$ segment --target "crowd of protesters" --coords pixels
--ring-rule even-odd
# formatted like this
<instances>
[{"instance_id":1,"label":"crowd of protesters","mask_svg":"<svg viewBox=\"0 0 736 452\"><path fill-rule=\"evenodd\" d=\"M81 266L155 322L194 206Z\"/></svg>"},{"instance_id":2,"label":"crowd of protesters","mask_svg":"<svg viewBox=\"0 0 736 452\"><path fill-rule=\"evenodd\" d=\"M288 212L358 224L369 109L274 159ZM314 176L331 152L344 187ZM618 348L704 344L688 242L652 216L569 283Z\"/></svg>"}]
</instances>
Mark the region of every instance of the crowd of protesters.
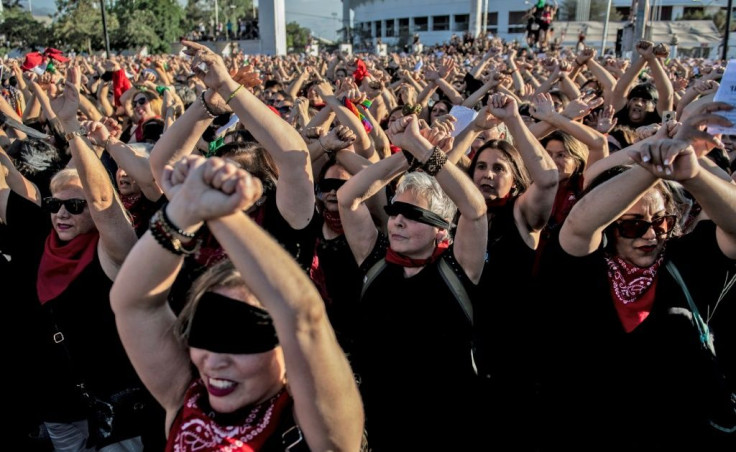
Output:
<instances>
[{"instance_id":1,"label":"crowd of protesters","mask_svg":"<svg viewBox=\"0 0 736 452\"><path fill-rule=\"evenodd\" d=\"M527 47L495 38L467 36L404 54L220 55L190 40L179 55L67 58L55 48L5 62L0 112L0 273L5 289L5 316L17 325L3 329L19 387L9 391L12 414L7 442L23 450L87 451L292 450L398 451L403 450L736 450L736 133L726 116L733 106L714 100L726 62L670 57L667 44L639 41L632 60L597 55L590 47L533 49L548 43L541 33ZM534 6L554 15L553 5Z\"/></svg>"}]
</instances>

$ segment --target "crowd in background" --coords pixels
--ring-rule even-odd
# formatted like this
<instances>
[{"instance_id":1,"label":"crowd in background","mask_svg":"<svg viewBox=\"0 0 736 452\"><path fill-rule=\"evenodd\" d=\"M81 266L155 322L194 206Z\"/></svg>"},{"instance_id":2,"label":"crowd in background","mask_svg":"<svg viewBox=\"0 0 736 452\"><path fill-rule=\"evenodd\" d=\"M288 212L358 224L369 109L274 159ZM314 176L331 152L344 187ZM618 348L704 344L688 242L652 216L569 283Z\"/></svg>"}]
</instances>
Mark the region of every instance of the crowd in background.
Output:
<instances>
[{"instance_id":1,"label":"crowd in background","mask_svg":"<svg viewBox=\"0 0 736 452\"><path fill-rule=\"evenodd\" d=\"M0 277L6 288L6 315L17 327L5 330L10 362L21 372L19 388L10 389L14 435L22 450L203 450L489 450L734 450L736 439L736 197L736 134L726 116L733 106L714 100L725 70L725 61L670 57L667 44L639 41L632 60L599 55L583 43L576 50L552 45L540 25L526 45L470 35L414 52L269 56L234 53L224 58L190 40L181 55L66 57L54 49L5 62L0 103ZM538 16L551 23L556 7L543 4Z\"/></svg>"}]
</instances>

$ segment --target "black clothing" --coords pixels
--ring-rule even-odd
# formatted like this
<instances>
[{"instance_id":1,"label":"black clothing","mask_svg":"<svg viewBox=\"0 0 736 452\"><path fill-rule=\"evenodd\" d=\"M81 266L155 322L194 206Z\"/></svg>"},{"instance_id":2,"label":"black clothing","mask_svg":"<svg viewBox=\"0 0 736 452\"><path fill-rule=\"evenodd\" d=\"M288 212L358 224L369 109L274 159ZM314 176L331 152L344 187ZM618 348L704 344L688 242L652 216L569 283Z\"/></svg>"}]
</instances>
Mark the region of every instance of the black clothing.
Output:
<instances>
[{"instance_id":1,"label":"black clothing","mask_svg":"<svg viewBox=\"0 0 736 452\"><path fill-rule=\"evenodd\" d=\"M357 334L353 362L361 382L360 386L365 406L368 437L373 451L396 450L484 450L486 436L481 433L479 412L485 408L478 401L479 381L472 368L471 355L471 327L461 307L439 273L436 262L426 266L416 275L406 279L403 267L389 263L370 285L358 307ZM364 274L387 253L388 240L380 233L374 249L360 268ZM454 259L454 250L452 246L443 254L468 291L472 291L473 285Z\"/></svg>"},{"instance_id":2,"label":"black clothing","mask_svg":"<svg viewBox=\"0 0 736 452\"><path fill-rule=\"evenodd\" d=\"M713 397L715 373L700 349L699 337L682 291L664 267L669 259L676 263L693 296L699 303L712 302L723 286L724 276L735 263L720 252L715 239L715 225L708 221L700 223L691 234L668 241L663 264L658 271L654 304L648 317L630 333L626 333L616 311L607 275L607 266L602 248L585 257L574 257L564 252L559 244L559 235L555 234L545 249L540 276L540 289L546 292L570 284L569 279L573 274L575 287L564 291L564 296L551 297L540 294L538 308L540 333L539 341L545 352L541 358L543 417L548 450L669 450L722 450L708 432L705 416L710 407L706 402ZM734 450L733 443L724 450Z\"/></svg>"}]
</instances>

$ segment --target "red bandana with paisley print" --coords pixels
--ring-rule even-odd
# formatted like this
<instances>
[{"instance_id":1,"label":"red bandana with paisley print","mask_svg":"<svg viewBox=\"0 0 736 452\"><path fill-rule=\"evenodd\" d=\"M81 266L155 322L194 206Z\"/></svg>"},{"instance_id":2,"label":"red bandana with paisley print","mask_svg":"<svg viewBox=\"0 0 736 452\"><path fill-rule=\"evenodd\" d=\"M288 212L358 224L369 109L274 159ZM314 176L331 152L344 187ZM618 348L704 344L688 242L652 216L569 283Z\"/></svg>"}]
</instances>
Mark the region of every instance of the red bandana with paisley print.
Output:
<instances>
[{"instance_id":1,"label":"red bandana with paisley print","mask_svg":"<svg viewBox=\"0 0 736 452\"><path fill-rule=\"evenodd\" d=\"M630 264L617 256L605 257L608 267L608 278L615 307L623 326L627 333L632 331L647 318L651 311L654 301L658 271L664 256L661 254L655 263L649 267L643 268Z\"/></svg>"}]
</instances>

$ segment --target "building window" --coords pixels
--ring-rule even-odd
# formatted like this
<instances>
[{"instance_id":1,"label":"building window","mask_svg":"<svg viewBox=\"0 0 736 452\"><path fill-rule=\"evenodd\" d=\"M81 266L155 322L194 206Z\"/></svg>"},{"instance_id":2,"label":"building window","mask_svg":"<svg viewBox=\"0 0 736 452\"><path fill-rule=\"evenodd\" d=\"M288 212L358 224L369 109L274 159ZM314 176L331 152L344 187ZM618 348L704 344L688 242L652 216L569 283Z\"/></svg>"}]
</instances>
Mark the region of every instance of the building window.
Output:
<instances>
[{"instance_id":1,"label":"building window","mask_svg":"<svg viewBox=\"0 0 736 452\"><path fill-rule=\"evenodd\" d=\"M498 12L489 12L486 17L487 21L486 31L496 35L498 31Z\"/></svg>"},{"instance_id":2,"label":"building window","mask_svg":"<svg viewBox=\"0 0 736 452\"><path fill-rule=\"evenodd\" d=\"M433 16L433 31L445 31L450 30L450 22L449 15L445 15L441 16Z\"/></svg>"},{"instance_id":3,"label":"building window","mask_svg":"<svg viewBox=\"0 0 736 452\"><path fill-rule=\"evenodd\" d=\"M414 20L414 30L415 32L419 32L428 31L428 17L424 16L426 17L415 17Z\"/></svg>"},{"instance_id":4,"label":"building window","mask_svg":"<svg viewBox=\"0 0 736 452\"><path fill-rule=\"evenodd\" d=\"M460 32L468 31L469 27L469 15L465 14L461 14L463 15L455 15L455 24L454 31L462 31Z\"/></svg>"},{"instance_id":5,"label":"building window","mask_svg":"<svg viewBox=\"0 0 736 452\"><path fill-rule=\"evenodd\" d=\"M508 18L508 33L525 33L526 27L526 22L523 18L526 12L527 11L510 11Z\"/></svg>"},{"instance_id":6,"label":"building window","mask_svg":"<svg viewBox=\"0 0 736 452\"><path fill-rule=\"evenodd\" d=\"M388 37L392 37L396 36L395 33L394 21L393 19L389 19L387 20L386 21L386 36Z\"/></svg>"},{"instance_id":7,"label":"building window","mask_svg":"<svg viewBox=\"0 0 736 452\"><path fill-rule=\"evenodd\" d=\"M629 7L615 7L614 9L618 12L623 19L624 20L628 20L629 17L631 13L631 8Z\"/></svg>"},{"instance_id":8,"label":"building window","mask_svg":"<svg viewBox=\"0 0 736 452\"><path fill-rule=\"evenodd\" d=\"M399 21L399 36L406 35L408 35L410 31L409 28L409 18L400 18Z\"/></svg>"},{"instance_id":9,"label":"building window","mask_svg":"<svg viewBox=\"0 0 736 452\"><path fill-rule=\"evenodd\" d=\"M660 9L659 13L659 20L662 21L671 21L672 19L672 15L673 7L671 6L662 6L658 8Z\"/></svg>"},{"instance_id":10,"label":"building window","mask_svg":"<svg viewBox=\"0 0 736 452\"><path fill-rule=\"evenodd\" d=\"M382 31L382 22L380 21L375 21L375 22L376 37L380 37L383 36Z\"/></svg>"}]
</instances>

